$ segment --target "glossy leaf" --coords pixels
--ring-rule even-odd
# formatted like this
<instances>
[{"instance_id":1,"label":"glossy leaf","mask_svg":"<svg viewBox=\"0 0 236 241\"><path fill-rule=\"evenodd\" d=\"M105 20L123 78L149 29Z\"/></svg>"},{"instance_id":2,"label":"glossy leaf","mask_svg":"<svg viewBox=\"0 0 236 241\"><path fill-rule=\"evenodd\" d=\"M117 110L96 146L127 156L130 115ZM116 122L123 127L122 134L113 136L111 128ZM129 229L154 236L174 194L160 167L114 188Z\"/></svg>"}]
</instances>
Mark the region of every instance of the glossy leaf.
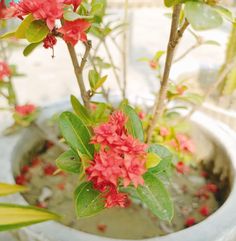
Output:
<instances>
[{"instance_id":1,"label":"glossy leaf","mask_svg":"<svg viewBox=\"0 0 236 241\"><path fill-rule=\"evenodd\" d=\"M89 73L89 80L90 86L92 90L95 90L95 87L96 83L99 79L99 74L98 72L94 70L90 70Z\"/></svg>"},{"instance_id":2,"label":"glossy leaf","mask_svg":"<svg viewBox=\"0 0 236 241\"><path fill-rule=\"evenodd\" d=\"M31 14L27 16L22 22L18 28L15 33L15 37L21 39L27 38L26 37L26 32L28 29L30 25L34 20L34 18L32 14Z\"/></svg>"},{"instance_id":3,"label":"glossy leaf","mask_svg":"<svg viewBox=\"0 0 236 241\"><path fill-rule=\"evenodd\" d=\"M163 184L157 177L152 174L147 172L144 176L145 185L140 185L138 186L137 191L139 197L142 202L147 205L147 206L152 212L154 214L161 219L170 221L173 217L174 212L173 205L173 204L167 191L164 185Z\"/></svg>"},{"instance_id":4,"label":"glossy leaf","mask_svg":"<svg viewBox=\"0 0 236 241\"><path fill-rule=\"evenodd\" d=\"M9 204L0 204L0 231L5 231L19 228L38 223L51 220L58 220L59 216L48 211L30 206L25 206Z\"/></svg>"},{"instance_id":5,"label":"glossy leaf","mask_svg":"<svg viewBox=\"0 0 236 241\"><path fill-rule=\"evenodd\" d=\"M89 129L88 128L81 119L80 117L70 112L65 112L60 115L59 120L59 124L62 134L66 141L71 147L73 149L79 152L79 155L85 155L89 157L89 158L93 158L94 151L94 147L91 143L90 145L91 134Z\"/></svg>"},{"instance_id":6,"label":"glossy leaf","mask_svg":"<svg viewBox=\"0 0 236 241\"><path fill-rule=\"evenodd\" d=\"M0 183L0 196L4 196L12 194L19 192L24 192L28 190L27 187L22 186L18 185L13 185L4 183Z\"/></svg>"},{"instance_id":7,"label":"glossy leaf","mask_svg":"<svg viewBox=\"0 0 236 241\"><path fill-rule=\"evenodd\" d=\"M126 126L127 129L130 134L134 137L138 139L143 142L144 140L144 135L142 123L139 117L136 112L131 106L127 105L123 105L122 108L122 109L127 116L128 116L128 120Z\"/></svg>"},{"instance_id":8,"label":"glossy leaf","mask_svg":"<svg viewBox=\"0 0 236 241\"><path fill-rule=\"evenodd\" d=\"M167 173L170 171L172 163L173 155L169 150L169 149L162 145L154 144L153 144L149 146L148 151L150 153L154 153L160 157L161 158L160 163L156 166L152 168L150 168L150 172L157 174L166 171Z\"/></svg>"},{"instance_id":9,"label":"glossy leaf","mask_svg":"<svg viewBox=\"0 0 236 241\"><path fill-rule=\"evenodd\" d=\"M86 125L90 125L92 121L89 114L87 110L80 102L76 97L72 95L71 98L71 102L73 109L75 112L79 117Z\"/></svg>"},{"instance_id":10,"label":"glossy leaf","mask_svg":"<svg viewBox=\"0 0 236 241\"><path fill-rule=\"evenodd\" d=\"M215 28L221 25L223 21L223 20L220 14L212 7L204 3L190 1L185 3L185 15L192 27L196 30L205 30Z\"/></svg>"},{"instance_id":11,"label":"glossy leaf","mask_svg":"<svg viewBox=\"0 0 236 241\"><path fill-rule=\"evenodd\" d=\"M105 103L97 103L96 106L96 110L92 112L92 117L95 123L99 123L107 121L107 109L109 109L109 106Z\"/></svg>"},{"instance_id":12,"label":"glossy leaf","mask_svg":"<svg viewBox=\"0 0 236 241\"><path fill-rule=\"evenodd\" d=\"M145 164L145 165L147 169L155 167L160 163L160 157L156 154L157 153L151 152L147 154L147 160Z\"/></svg>"},{"instance_id":13,"label":"glossy leaf","mask_svg":"<svg viewBox=\"0 0 236 241\"><path fill-rule=\"evenodd\" d=\"M45 22L44 22L40 20L36 20L31 23L26 31L25 36L27 40L31 43L38 43L44 40L49 32L49 30Z\"/></svg>"},{"instance_id":14,"label":"glossy leaf","mask_svg":"<svg viewBox=\"0 0 236 241\"><path fill-rule=\"evenodd\" d=\"M80 173L81 169L81 162L80 158L76 152L72 150L69 150L63 153L57 158L56 163L58 167L59 168L64 171L74 173Z\"/></svg>"},{"instance_id":15,"label":"glossy leaf","mask_svg":"<svg viewBox=\"0 0 236 241\"><path fill-rule=\"evenodd\" d=\"M37 43L32 43L30 44L24 49L23 54L25 57L31 54L41 43L41 42Z\"/></svg>"},{"instance_id":16,"label":"glossy leaf","mask_svg":"<svg viewBox=\"0 0 236 241\"><path fill-rule=\"evenodd\" d=\"M75 203L77 216L80 218L92 216L98 213L104 209L104 205L105 205L103 194L93 188L93 184L90 182L84 182L76 189L75 194Z\"/></svg>"}]
</instances>

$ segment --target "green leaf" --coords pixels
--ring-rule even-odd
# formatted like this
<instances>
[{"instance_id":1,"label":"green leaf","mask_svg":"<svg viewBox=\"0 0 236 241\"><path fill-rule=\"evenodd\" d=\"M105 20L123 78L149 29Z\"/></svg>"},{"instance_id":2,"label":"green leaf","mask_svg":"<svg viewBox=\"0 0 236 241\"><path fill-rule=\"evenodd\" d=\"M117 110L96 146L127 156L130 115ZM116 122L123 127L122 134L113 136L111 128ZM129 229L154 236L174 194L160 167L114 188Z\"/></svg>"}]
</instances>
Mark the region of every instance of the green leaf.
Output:
<instances>
[{"instance_id":1,"label":"green leaf","mask_svg":"<svg viewBox=\"0 0 236 241\"><path fill-rule=\"evenodd\" d=\"M96 123L105 122L107 120L108 112L107 114L107 109L109 109L109 106L105 103L99 103L97 104L96 105L96 110L92 112L92 117L94 122Z\"/></svg>"},{"instance_id":2,"label":"green leaf","mask_svg":"<svg viewBox=\"0 0 236 241\"><path fill-rule=\"evenodd\" d=\"M59 120L59 124L62 134L66 141L70 146L73 149L79 152L79 155L85 155L92 159L93 158L94 150L94 145L90 144L91 134L88 128L81 119L80 117L70 112L65 112L60 115Z\"/></svg>"},{"instance_id":3,"label":"green leaf","mask_svg":"<svg viewBox=\"0 0 236 241\"><path fill-rule=\"evenodd\" d=\"M214 8L222 17L231 22L235 23L235 19L231 11L221 6L214 6Z\"/></svg>"},{"instance_id":4,"label":"green leaf","mask_svg":"<svg viewBox=\"0 0 236 241\"><path fill-rule=\"evenodd\" d=\"M17 36L15 36L16 32L15 31L13 32L8 32L0 36L0 39L5 39L15 37Z\"/></svg>"},{"instance_id":5,"label":"green leaf","mask_svg":"<svg viewBox=\"0 0 236 241\"><path fill-rule=\"evenodd\" d=\"M5 196L19 192L24 192L28 190L28 188L23 186L17 185L13 185L4 183L0 183L0 196Z\"/></svg>"},{"instance_id":6,"label":"green leaf","mask_svg":"<svg viewBox=\"0 0 236 241\"><path fill-rule=\"evenodd\" d=\"M190 1L185 3L185 15L187 19L191 25L195 30L205 30L215 28L221 25L223 21L223 20L220 14L212 7L206 4L198 2L197 2Z\"/></svg>"},{"instance_id":7,"label":"green leaf","mask_svg":"<svg viewBox=\"0 0 236 241\"><path fill-rule=\"evenodd\" d=\"M154 214L161 219L170 221L173 217L174 212L173 205L173 204L167 191L164 185L163 184L157 177L152 174L147 172L144 176L145 185L140 185L138 186L137 191L139 197L142 202L147 205L147 206L152 212Z\"/></svg>"},{"instance_id":8,"label":"green leaf","mask_svg":"<svg viewBox=\"0 0 236 241\"><path fill-rule=\"evenodd\" d=\"M63 16L65 20L70 21L74 21L80 19L93 19L94 16L89 16L81 15L75 12L71 11L67 11L63 14L65 15Z\"/></svg>"},{"instance_id":9,"label":"green leaf","mask_svg":"<svg viewBox=\"0 0 236 241\"><path fill-rule=\"evenodd\" d=\"M170 151L169 149L164 146L156 144L151 144L148 149L148 153L154 153L160 157L161 159L160 163L156 166L152 168L150 168L150 172L157 174L165 171L165 172L169 173L171 168L172 163L173 155Z\"/></svg>"},{"instance_id":10,"label":"green leaf","mask_svg":"<svg viewBox=\"0 0 236 241\"><path fill-rule=\"evenodd\" d=\"M147 169L152 168L156 166L160 163L160 157L155 153L151 152L147 154L147 159L145 165Z\"/></svg>"},{"instance_id":11,"label":"green leaf","mask_svg":"<svg viewBox=\"0 0 236 241\"><path fill-rule=\"evenodd\" d=\"M23 55L26 57L32 53L41 43L42 42L37 42L39 43L33 43L29 44L25 49L24 48Z\"/></svg>"},{"instance_id":12,"label":"green leaf","mask_svg":"<svg viewBox=\"0 0 236 241\"><path fill-rule=\"evenodd\" d=\"M51 220L58 220L59 216L55 214L48 211L30 206L25 206L9 204L0 204L0 231L5 231L19 228L38 223Z\"/></svg>"},{"instance_id":13,"label":"green leaf","mask_svg":"<svg viewBox=\"0 0 236 241\"><path fill-rule=\"evenodd\" d=\"M104 205L105 205L103 194L93 188L93 184L90 182L83 182L75 191L75 203L77 216L80 218L92 216L98 213L104 209Z\"/></svg>"},{"instance_id":14,"label":"green leaf","mask_svg":"<svg viewBox=\"0 0 236 241\"><path fill-rule=\"evenodd\" d=\"M206 40L208 41L204 41L203 44L210 45L214 45L218 46L222 45L218 42L214 40Z\"/></svg>"},{"instance_id":15,"label":"green leaf","mask_svg":"<svg viewBox=\"0 0 236 241\"><path fill-rule=\"evenodd\" d=\"M91 89L94 90L95 90L95 88L96 84L100 77L98 72L94 70L90 70L89 72L89 76L88 76Z\"/></svg>"},{"instance_id":16,"label":"green leaf","mask_svg":"<svg viewBox=\"0 0 236 241\"><path fill-rule=\"evenodd\" d=\"M126 126L127 129L130 134L134 137L138 139L143 142L144 140L144 135L142 123L139 117L136 112L131 106L127 105L123 105L122 108L122 109L127 116L128 116L128 120Z\"/></svg>"},{"instance_id":17,"label":"green leaf","mask_svg":"<svg viewBox=\"0 0 236 241\"><path fill-rule=\"evenodd\" d=\"M177 96L176 99L177 99L191 103L197 105L201 104L203 101L203 96L200 95L195 93L189 93L189 92L181 96Z\"/></svg>"},{"instance_id":18,"label":"green leaf","mask_svg":"<svg viewBox=\"0 0 236 241\"><path fill-rule=\"evenodd\" d=\"M87 125L91 125L92 121L89 114L87 110L80 102L76 97L72 95L71 98L71 102L73 109L75 112L83 122Z\"/></svg>"},{"instance_id":19,"label":"green leaf","mask_svg":"<svg viewBox=\"0 0 236 241\"><path fill-rule=\"evenodd\" d=\"M182 2L181 0L164 0L164 3L166 7L170 7Z\"/></svg>"},{"instance_id":20,"label":"green leaf","mask_svg":"<svg viewBox=\"0 0 236 241\"><path fill-rule=\"evenodd\" d=\"M158 62L161 57L165 54L165 51L157 51L153 59L153 61Z\"/></svg>"},{"instance_id":21,"label":"green leaf","mask_svg":"<svg viewBox=\"0 0 236 241\"><path fill-rule=\"evenodd\" d=\"M15 37L21 39L27 38L26 37L26 32L28 29L30 25L34 20L34 18L32 14L31 14L27 16L22 22L18 28L15 33Z\"/></svg>"},{"instance_id":22,"label":"green leaf","mask_svg":"<svg viewBox=\"0 0 236 241\"><path fill-rule=\"evenodd\" d=\"M80 158L76 152L72 150L69 150L63 153L57 158L56 163L58 167L59 168L64 171L74 173L80 173L81 169L81 162Z\"/></svg>"},{"instance_id":23,"label":"green leaf","mask_svg":"<svg viewBox=\"0 0 236 241\"><path fill-rule=\"evenodd\" d=\"M105 82L106 81L108 76L106 76L108 75L104 76L100 78L99 78L94 87L94 91L95 91L101 87L102 87L102 86Z\"/></svg>"},{"instance_id":24,"label":"green leaf","mask_svg":"<svg viewBox=\"0 0 236 241\"><path fill-rule=\"evenodd\" d=\"M49 32L49 30L45 22L41 20L36 20L31 23L26 31L25 36L27 40L31 43L38 43L44 40L48 34Z\"/></svg>"}]
</instances>

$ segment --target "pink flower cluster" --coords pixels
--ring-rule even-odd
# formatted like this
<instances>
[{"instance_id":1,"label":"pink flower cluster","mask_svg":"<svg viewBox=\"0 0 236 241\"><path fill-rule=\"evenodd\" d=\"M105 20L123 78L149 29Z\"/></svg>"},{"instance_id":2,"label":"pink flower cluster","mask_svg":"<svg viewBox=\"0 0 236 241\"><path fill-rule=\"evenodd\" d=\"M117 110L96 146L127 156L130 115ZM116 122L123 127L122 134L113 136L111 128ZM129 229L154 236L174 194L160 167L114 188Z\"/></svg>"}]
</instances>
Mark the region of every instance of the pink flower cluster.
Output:
<instances>
[{"instance_id":1,"label":"pink flower cluster","mask_svg":"<svg viewBox=\"0 0 236 241\"><path fill-rule=\"evenodd\" d=\"M195 148L194 144L190 138L183 134L177 134L176 137L176 139L171 141L170 144L171 146L180 151L189 152L189 153L193 153L195 152Z\"/></svg>"},{"instance_id":2,"label":"pink flower cluster","mask_svg":"<svg viewBox=\"0 0 236 241\"><path fill-rule=\"evenodd\" d=\"M116 206L125 207L127 202L127 195L124 193L120 193L118 189L119 183L125 187L131 184L137 188L138 185L143 185L144 181L142 175L147 171L145 167L147 145L134 138L127 133L125 126L127 119L123 112L117 111L111 115L108 122L93 129L95 134L91 143L100 145L100 150L95 155L90 167L88 167L86 171L88 176L88 180L93 182L94 188L104 193L104 196L106 200L105 206L108 208Z\"/></svg>"},{"instance_id":3,"label":"pink flower cluster","mask_svg":"<svg viewBox=\"0 0 236 241\"><path fill-rule=\"evenodd\" d=\"M23 117L27 116L31 114L35 111L36 111L36 107L34 105L30 104L25 104L27 105L17 106L16 105L15 111L16 113Z\"/></svg>"},{"instance_id":4,"label":"pink flower cluster","mask_svg":"<svg viewBox=\"0 0 236 241\"><path fill-rule=\"evenodd\" d=\"M81 0L49 0L51 1L45 0L22 0L18 3L11 2L10 7L7 9L3 0L0 3L4 9L0 11L0 18L6 19L13 17L17 17L22 19L31 13L35 20L41 20L45 21L48 27L51 31L55 28L56 20L60 20L64 18L63 17L64 4L73 5L75 11L81 3ZM73 21L64 21L63 27L59 28L58 32L62 33L64 40L74 46L79 40L80 40L86 43L87 39L85 31L90 27L91 23L81 19ZM51 34L45 39L44 44L45 48L52 48L56 43L55 37L53 38Z\"/></svg>"},{"instance_id":5,"label":"pink flower cluster","mask_svg":"<svg viewBox=\"0 0 236 241\"><path fill-rule=\"evenodd\" d=\"M5 78L10 76L11 75L11 71L9 66L4 62L0 61L0 81L1 81Z\"/></svg>"}]
</instances>

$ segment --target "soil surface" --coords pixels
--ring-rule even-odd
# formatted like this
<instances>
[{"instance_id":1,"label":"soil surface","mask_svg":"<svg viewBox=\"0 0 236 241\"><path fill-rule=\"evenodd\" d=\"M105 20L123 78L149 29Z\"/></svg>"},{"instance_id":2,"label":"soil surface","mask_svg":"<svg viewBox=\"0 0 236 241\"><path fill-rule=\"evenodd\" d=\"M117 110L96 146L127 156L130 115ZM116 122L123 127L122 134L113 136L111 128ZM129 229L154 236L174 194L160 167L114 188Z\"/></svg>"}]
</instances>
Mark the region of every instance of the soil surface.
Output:
<instances>
[{"instance_id":1,"label":"soil surface","mask_svg":"<svg viewBox=\"0 0 236 241\"><path fill-rule=\"evenodd\" d=\"M175 214L171 223L161 221L139 203L133 203L126 209L118 208L108 209L93 217L78 220L75 215L73 199L73 192L78 183L78 179L77 175L62 173L52 175L56 171L55 160L62 151L57 147L47 141L38 144L34 151L25 155L22 159L21 168L21 173L16 178L16 183L27 185L31 190L24 194L25 199L32 205L48 209L57 213L63 216L62 223L68 226L85 232L103 236L116 238L137 239L148 238L168 234L188 227L202 221L218 209L222 202L219 197L221 193L217 178L211 175L201 167L187 167L187 173L180 168L173 170L173 174L170 181L171 185L168 187L174 202Z\"/></svg>"}]
</instances>

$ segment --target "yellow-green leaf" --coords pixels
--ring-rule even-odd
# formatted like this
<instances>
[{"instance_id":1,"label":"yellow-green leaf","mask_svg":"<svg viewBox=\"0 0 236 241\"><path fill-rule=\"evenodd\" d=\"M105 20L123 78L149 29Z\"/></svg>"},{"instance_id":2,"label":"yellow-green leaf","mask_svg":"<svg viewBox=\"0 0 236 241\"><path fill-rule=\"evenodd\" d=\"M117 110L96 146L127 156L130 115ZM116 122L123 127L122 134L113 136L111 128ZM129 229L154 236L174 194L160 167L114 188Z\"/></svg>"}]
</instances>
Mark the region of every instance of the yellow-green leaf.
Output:
<instances>
[{"instance_id":1,"label":"yellow-green leaf","mask_svg":"<svg viewBox=\"0 0 236 241\"><path fill-rule=\"evenodd\" d=\"M36 21L31 22L25 34L26 39L31 43L36 43L40 42L45 39L48 33L49 33L49 29L46 24L46 23L40 20L36 20Z\"/></svg>"},{"instance_id":2,"label":"yellow-green leaf","mask_svg":"<svg viewBox=\"0 0 236 241\"><path fill-rule=\"evenodd\" d=\"M0 196L4 196L12 194L19 192L23 192L29 190L26 187L18 185L14 185L2 183L0 183Z\"/></svg>"},{"instance_id":3,"label":"yellow-green leaf","mask_svg":"<svg viewBox=\"0 0 236 241\"><path fill-rule=\"evenodd\" d=\"M25 206L10 204L0 204L0 232L15 229L34 224L46 221L53 220L58 220L59 216L55 214L48 211L30 206Z\"/></svg>"},{"instance_id":4,"label":"yellow-green leaf","mask_svg":"<svg viewBox=\"0 0 236 241\"><path fill-rule=\"evenodd\" d=\"M160 163L161 159L157 154L153 153L148 153L147 155L147 159L146 164L145 164L147 169L155 167Z\"/></svg>"},{"instance_id":5,"label":"yellow-green leaf","mask_svg":"<svg viewBox=\"0 0 236 241\"><path fill-rule=\"evenodd\" d=\"M5 39L13 37L15 37L15 33L17 32L14 31L12 32L8 32L0 36L0 39Z\"/></svg>"},{"instance_id":6,"label":"yellow-green leaf","mask_svg":"<svg viewBox=\"0 0 236 241\"><path fill-rule=\"evenodd\" d=\"M41 43L42 42L37 42L39 43L32 43L30 44L24 49L23 54L25 57L31 54Z\"/></svg>"},{"instance_id":7,"label":"yellow-green leaf","mask_svg":"<svg viewBox=\"0 0 236 241\"><path fill-rule=\"evenodd\" d=\"M20 39L25 38L26 38L26 32L29 27L32 21L33 23L34 19L34 18L32 14L29 15L23 20L21 24L16 31L15 36L15 37Z\"/></svg>"}]
</instances>

